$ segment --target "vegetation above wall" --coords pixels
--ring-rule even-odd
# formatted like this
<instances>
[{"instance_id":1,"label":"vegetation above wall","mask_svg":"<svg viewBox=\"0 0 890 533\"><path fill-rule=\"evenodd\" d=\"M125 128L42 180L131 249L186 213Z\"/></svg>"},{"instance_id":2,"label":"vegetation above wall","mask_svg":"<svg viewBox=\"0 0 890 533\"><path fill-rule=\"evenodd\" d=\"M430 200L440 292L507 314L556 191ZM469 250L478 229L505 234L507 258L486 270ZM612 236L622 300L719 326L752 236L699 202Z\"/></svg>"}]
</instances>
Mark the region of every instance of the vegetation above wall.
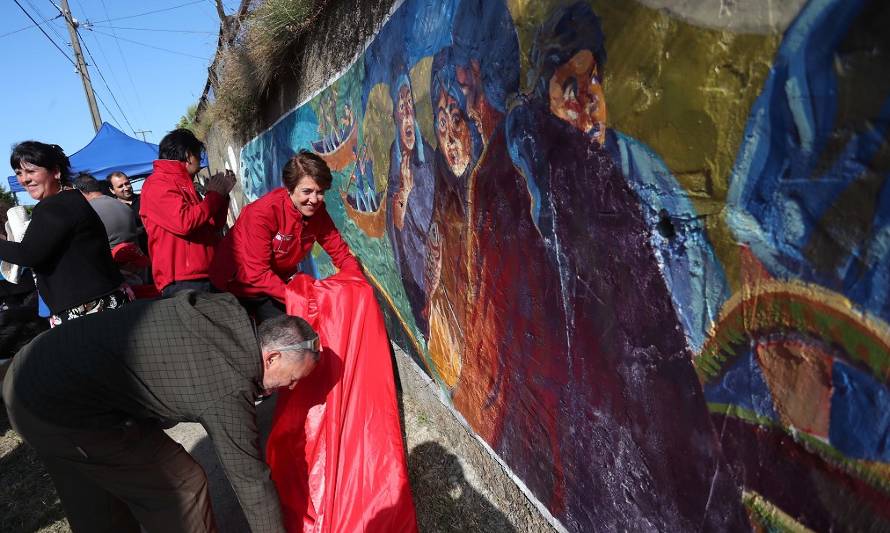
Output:
<instances>
[{"instance_id":1,"label":"vegetation above wall","mask_svg":"<svg viewBox=\"0 0 890 533\"><path fill-rule=\"evenodd\" d=\"M328 0L266 0L244 18L239 27L233 29L231 39L222 39L215 64L211 69L209 84L215 96L198 114L195 131L205 133L213 124L232 137L247 139L258 127L258 103L268 94L273 82L284 74L291 74L295 68L294 55L294 44L322 11Z\"/></svg>"}]
</instances>

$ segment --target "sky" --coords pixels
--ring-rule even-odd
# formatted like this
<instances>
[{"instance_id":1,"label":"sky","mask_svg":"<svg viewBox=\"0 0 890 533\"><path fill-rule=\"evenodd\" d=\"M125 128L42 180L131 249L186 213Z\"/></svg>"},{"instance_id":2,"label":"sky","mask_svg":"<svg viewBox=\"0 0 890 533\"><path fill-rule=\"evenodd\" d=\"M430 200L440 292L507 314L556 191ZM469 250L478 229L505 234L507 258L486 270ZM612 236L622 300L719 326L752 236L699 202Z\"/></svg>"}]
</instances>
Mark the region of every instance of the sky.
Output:
<instances>
[{"instance_id":1,"label":"sky","mask_svg":"<svg viewBox=\"0 0 890 533\"><path fill-rule=\"evenodd\" d=\"M213 0L68 0L71 12L80 25L81 47L87 63L102 119L137 138L142 138L141 130L148 130L144 139L155 144L174 127L189 106L200 99L216 48L220 21ZM60 0L5 0L0 3L0 70L9 78L0 88L0 170L0 186L8 190L6 177L13 174L7 163L12 146L18 142L31 139L60 145L69 156L86 145L95 134L82 83L72 63L74 56L67 27L54 4L61 6ZM224 0L225 12L231 15L237 8L239 0ZM38 22L49 38L27 17L25 11ZM20 203L32 203L26 194L19 194Z\"/></svg>"}]
</instances>

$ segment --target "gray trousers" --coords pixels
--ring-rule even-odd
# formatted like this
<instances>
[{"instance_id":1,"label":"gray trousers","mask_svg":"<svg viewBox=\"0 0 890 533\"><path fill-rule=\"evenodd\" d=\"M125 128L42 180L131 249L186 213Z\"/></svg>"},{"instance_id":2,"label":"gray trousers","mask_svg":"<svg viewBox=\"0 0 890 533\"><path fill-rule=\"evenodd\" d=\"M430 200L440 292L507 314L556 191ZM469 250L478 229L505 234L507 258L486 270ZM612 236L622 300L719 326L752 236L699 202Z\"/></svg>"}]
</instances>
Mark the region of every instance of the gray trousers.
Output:
<instances>
[{"instance_id":1,"label":"gray trousers","mask_svg":"<svg viewBox=\"0 0 890 533\"><path fill-rule=\"evenodd\" d=\"M54 482L72 531L78 533L140 532L140 525L148 532L216 532L205 472L184 449L163 432L156 423L129 422L113 428L97 430L84 430L61 427L38 418L16 399L12 388L13 376L11 371L3 382L3 395L11 425L36 451Z\"/></svg>"}]
</instances>

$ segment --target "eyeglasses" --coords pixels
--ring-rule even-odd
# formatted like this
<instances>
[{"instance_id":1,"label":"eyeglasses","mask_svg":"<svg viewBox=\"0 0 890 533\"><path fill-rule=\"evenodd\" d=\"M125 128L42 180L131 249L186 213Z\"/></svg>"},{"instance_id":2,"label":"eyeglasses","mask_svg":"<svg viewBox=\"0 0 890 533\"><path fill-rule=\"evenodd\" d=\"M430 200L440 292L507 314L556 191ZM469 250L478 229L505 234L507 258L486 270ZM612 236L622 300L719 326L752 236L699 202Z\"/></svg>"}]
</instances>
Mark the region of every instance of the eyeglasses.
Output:
<instances>
[{"instance_id":1,"label":"eyeglasses","mask_svg":"<svg viewBox=\"0 0 890 533\"><path fill-rule=\"evenodd\" d=\"M319 336L318 338L317 334L314 338L306 340L296 344L279 347L275 349L280 352L285 352L299 350L307 350L315 353L319 353L321 349Z\"/></svg>"}]
</instances>

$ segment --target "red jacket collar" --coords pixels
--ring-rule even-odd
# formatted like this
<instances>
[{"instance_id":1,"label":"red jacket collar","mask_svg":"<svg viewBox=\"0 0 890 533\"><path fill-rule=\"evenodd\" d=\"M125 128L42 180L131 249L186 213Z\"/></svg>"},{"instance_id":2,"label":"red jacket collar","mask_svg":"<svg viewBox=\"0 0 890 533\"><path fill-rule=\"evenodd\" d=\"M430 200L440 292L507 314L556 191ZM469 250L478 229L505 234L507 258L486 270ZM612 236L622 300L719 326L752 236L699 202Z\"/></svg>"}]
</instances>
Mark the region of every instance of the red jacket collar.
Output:
<instances>
[{"instance_id":1,"label":"red jacket collar","mask_svg":"<svg viewBox=\"0 0 890 533\"><path fill-rule=\"evenodd\" d=\"M186 170L186 163L181 161L173 160L158 159L153 162L153 171L158 172L186 175L190 179Z\"/></svg>"}]
</instances>

